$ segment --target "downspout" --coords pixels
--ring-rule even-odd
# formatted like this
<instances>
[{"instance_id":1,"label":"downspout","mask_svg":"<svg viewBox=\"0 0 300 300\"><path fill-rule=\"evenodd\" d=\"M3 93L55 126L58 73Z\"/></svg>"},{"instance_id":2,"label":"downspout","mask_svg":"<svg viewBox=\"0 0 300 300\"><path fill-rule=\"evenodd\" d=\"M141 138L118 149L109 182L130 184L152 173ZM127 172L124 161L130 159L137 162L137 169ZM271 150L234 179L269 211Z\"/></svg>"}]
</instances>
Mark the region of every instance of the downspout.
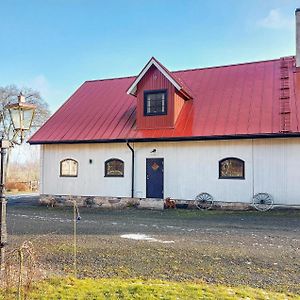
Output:
<instances>
[{"instance_id":1,"label":"downspout","mask_svg":"<svg viewBox=\"0 0 300 300\"><path fill-rule=\"evenodd\" d=\"M127 140L127 145L130 150L131 150L132 156L132 162L131 167L132 165L131 180L131 198L135 197L134 196L134 165L135 163L134 150L131 146Z\"/></svg>"}]
</instances>

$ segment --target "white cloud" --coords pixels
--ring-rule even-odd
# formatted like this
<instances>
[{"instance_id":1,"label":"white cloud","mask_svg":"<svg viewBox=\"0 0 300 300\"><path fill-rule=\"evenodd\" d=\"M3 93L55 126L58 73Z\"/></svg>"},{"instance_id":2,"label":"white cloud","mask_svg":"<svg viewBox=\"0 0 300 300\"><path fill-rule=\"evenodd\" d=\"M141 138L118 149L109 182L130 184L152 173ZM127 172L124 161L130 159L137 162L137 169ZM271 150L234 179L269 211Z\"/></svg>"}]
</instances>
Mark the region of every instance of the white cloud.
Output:
<instances>
[{"instance_id":1,"label":"white cloud","mask_svg":"<svg viewBox=\"0 0 300 300\"><path fill-rule=\"evenodd\" d=\"M271 29L291 29L295 26L293 18L289 18L285 16L281 13L279 9L273 9L269 11L268 15L264 18L258 21L257 24L260 27Z\"/></svg>"}]
</instances>

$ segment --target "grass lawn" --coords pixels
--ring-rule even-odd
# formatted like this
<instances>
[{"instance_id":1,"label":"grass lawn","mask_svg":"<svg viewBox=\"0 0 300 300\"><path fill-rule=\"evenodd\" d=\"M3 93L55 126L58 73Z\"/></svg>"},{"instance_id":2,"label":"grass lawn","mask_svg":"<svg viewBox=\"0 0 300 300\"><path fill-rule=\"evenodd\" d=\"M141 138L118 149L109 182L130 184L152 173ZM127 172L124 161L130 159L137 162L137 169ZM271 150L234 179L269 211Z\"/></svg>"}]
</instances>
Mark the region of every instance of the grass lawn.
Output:
<instances>
[{"instance_id":1,"label":"grass lawn","mask_svg":"<svg viewBox=\"0 0 300 300\"><path fill-rule=\"evenodd\" d=\"M287 294L282 293L268 292L261 289L257 289L246 287L237 287L231 288L220 285L211 285L200 283L182 283L154 280L141 280L137 279L133 280L115 279L92 279L57 278L46 280L35 284L30 292L26 296L27 299L82 299L86 300L91 299L180 299L218 299L222 300L231 299L270 299L274 300L279 299L300 299L300 296L291 293ZM17 294L15 290L4 294L0 295L0 299L16 299Z\"/></svg>"}]
</instances>

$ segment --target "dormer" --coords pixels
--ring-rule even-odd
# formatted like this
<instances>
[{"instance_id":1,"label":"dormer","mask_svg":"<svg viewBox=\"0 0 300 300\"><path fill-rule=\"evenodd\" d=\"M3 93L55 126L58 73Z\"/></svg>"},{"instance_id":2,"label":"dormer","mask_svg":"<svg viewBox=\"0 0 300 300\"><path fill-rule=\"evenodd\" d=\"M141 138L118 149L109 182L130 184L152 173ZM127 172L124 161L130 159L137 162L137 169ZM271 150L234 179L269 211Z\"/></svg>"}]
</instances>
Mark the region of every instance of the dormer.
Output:
<instances>
[{"instance_id":1,"label":"dormer","mask_svg":"<svg viewBox=\"0 0 300 300\"><path fill-rule=\"evenodd\" d=\"M185 102L186 101L192 99L191 93L178 77L169 71L158 61L153 57L152 57L129 88L127 93L136 97L137 99L137 110L136 119L137 129L174 128L176 121Z\"/></svg>"}]
</instances>

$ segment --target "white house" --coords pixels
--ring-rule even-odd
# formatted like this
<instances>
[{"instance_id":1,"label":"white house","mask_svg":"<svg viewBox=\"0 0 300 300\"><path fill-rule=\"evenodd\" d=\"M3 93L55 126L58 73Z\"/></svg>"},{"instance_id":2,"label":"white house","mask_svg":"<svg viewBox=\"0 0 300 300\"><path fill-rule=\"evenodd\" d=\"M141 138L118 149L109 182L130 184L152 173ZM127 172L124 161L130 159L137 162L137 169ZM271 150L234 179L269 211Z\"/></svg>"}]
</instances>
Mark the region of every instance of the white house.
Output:
<instances>
[{"instance_id":1,"label":"white house","mask_svg":"<svg viewBox=\"0 0 300 300\"><path fill-rule=\"evenodd\" d=\"M249 205L256 194L263 193L268 200L272 198L275 205L300 205L300 9L296 11L297 29L297 44L296 57L285 57L273 60L225 66L169 72L156 58L151 58L138 76L90 81L84 83L30 140L31 144L41 144L41 197L46 198L65 199L70 196L78 196L85 203L107 204L122 203L122 199L140 205L145 198L187 200L193 200L203 192L210 194L216 203L223 203ZM265 199L256 198L263 204Z\"/></svg>"}]
</instances>

